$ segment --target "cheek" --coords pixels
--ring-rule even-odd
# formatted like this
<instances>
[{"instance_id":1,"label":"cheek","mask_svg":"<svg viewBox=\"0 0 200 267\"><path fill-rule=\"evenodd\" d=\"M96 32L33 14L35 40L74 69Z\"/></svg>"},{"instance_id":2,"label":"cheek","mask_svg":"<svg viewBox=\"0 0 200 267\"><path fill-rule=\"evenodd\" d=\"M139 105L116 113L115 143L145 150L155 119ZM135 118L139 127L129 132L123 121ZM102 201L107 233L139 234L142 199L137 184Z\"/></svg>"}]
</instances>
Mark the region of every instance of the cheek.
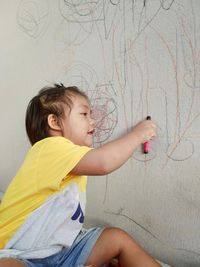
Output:
<instances>
[{"instance_id":1,"label":"cheek","mask_svg":"<svg viewBox=\"0 0 200 267\"><path fill-rule=\"evenodd\" d=\"M71 137L72 133L72 128L70 127L70 123L65 121L63 123L62 121L62 125L61 129L62 127L62 132L64 136L68 138Z\"/></svg>"}]
</instances>

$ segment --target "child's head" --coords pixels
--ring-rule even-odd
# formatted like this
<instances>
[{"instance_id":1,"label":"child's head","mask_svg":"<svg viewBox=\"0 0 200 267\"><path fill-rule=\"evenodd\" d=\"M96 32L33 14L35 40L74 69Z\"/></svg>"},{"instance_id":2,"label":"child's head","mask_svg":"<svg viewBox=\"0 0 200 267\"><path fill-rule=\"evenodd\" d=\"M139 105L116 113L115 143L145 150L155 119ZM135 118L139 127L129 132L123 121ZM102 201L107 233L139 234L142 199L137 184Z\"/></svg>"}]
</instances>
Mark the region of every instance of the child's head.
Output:
<instances>
[{"instance_id":1,"label":"child's head","mask_svg":"<svg viewBox=\"0 0 200 267\"><path fill-rule=\"evenodd\" d=\"M94 122L90 116L90 112L91 114L88 98L85 93L84 93L74 86L72 87L66 87L62 84L56 84L51 87L46 87L40 90L38 94L29 102L26 113L26 128L27 134L32 145L37 142L47 137L54 136L63 136L69 139L75 143L81 145L86 145L90 146L92 143L92 135L94 131Z\"/></svg>"}]
</instances>

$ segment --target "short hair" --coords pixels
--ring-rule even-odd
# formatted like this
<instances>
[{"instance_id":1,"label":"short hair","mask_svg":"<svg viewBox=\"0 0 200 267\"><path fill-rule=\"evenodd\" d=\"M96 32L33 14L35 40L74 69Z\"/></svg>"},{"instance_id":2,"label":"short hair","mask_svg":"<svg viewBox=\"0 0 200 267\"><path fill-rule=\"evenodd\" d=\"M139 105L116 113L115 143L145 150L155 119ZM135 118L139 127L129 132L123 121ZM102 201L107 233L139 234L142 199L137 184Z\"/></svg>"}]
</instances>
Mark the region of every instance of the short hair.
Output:
<instances>
[{"instance_id":1,"label":"short hair","mask_svg":"<svg viewBox=\"0 0 200 267\"><path fill-rule=\"evenodd\" d=\"M26 130L29 140L32 145L41 140L49 136L49 132L48 117L49 114L53 114L59 118L57 119L64 117L64 106L67 105L71 111L73 103L71 99L72 95L78 95L82 96L88 100L87 95L83 92L76 86L65 87L62 83L59 84L55 84L52 86L42 88L36 96L32 98L27 107L25 120Z\"/></svg>"}]
</instances>

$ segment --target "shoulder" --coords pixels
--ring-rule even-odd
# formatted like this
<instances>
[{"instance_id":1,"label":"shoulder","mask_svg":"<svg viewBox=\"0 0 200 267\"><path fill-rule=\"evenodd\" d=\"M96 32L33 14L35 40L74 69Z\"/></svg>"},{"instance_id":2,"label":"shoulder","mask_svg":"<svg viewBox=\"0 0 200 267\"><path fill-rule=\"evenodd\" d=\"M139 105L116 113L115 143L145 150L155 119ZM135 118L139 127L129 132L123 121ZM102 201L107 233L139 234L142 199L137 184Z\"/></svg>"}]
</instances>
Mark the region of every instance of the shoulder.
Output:
<instances>
[{"instance_id":1,"label":"shoulder","mask_svg":"<svg viewBox=\"0 0 200 267\"><path fill-rule=\"evenodd\" d=\"M43 154L47 155L51 154L55 156L58 155L62 155L63 153L66 155L71 155L75 153L81 153L81 154L90 150L91 148L84 146L80 146L75 144L71 141L70 140L60 136L55 136L57 137L49 137L42 140L34 144L32 148L32 152L34 152L34 151L39 155L43 155Z\"/></svg>"},{"instance_id":2,"label":"shoulder","mask_svg":"<svg viewBox=\"0 0 200 267\"><path fill-rule=\"evenodd\" d=\"M48 137L41 140L37 142L32 146L31 150L36 151L37 151L41 150L45 148L46 149L56 149L61 148L68 147L68 148L74 145L71 141L65 138L60 136L55 136L57 137Z\"/></svg>"},{"instance_id":3,"label":"shoulder","mask_svg":"<svg viewBox=\"0 0 200 267\"><path fill-rule=\"evenodd\" d=\"M50 145L53 144L73 144L70 140L65 138L66 137L59 136L56 136L52 137L48 137L41 140L36 143L35 143L33 147L36 146Z\"/></svg>"}]
</instances>

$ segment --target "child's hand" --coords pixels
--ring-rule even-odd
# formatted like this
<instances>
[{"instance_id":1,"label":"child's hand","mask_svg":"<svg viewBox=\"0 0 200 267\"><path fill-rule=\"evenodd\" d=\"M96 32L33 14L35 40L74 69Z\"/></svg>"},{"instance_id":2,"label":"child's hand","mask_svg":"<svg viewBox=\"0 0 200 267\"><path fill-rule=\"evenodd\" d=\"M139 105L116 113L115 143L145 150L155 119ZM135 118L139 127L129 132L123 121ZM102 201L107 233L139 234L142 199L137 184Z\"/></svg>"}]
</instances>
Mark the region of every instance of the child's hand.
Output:
<instances>
[{"instance_id":1,"label":"child's hand","mask_svg":"<svg viewBox=\"0 0 200 267\"><path fill-rule=\"evenodd\" d=\"M156 136L156 126L154 122L150 120L145 120L139 123L133 128L133 132L140 141L142 143L146 142L152 139Z\"/></svg>"}]
</instances>

